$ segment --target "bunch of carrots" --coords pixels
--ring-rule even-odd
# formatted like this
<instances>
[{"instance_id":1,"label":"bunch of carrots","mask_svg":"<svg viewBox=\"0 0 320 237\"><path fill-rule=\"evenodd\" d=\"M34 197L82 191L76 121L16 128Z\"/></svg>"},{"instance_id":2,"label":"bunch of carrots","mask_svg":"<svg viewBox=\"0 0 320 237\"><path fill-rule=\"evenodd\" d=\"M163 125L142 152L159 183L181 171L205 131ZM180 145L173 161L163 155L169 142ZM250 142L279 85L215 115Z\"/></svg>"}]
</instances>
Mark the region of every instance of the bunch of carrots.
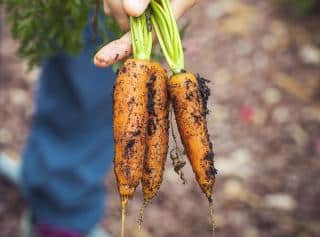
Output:
<instances>
[{"instance_id":1,"label":"bunch of carrots","mask_svg":"<svg viewBox=\"0 0 320 237\"><path fill-rule=\"evenodd\" d=\"M148 9L141 17L130 17L131 36L133 45L133 58L126 60L118 72L113 94L113 123L115 147L114 170L121 199L122 213L122 221L121 236L124 236L124 227L125 209L129 199L133 197L137 187L141 181L145 207L156 195L161 185L168 151L169 129L169 120L170 107L173 109L181 140L197 181L208 200L212 211L212 198L216 172L214 165L214 156L208 132L206 119L207 111L207 102L210 92L206 84L206 80L186 71L184 67L184 55L178 27L173 15L169 0L152 0ZM161 47L172 73L170 79L164 68L158 63L150 60L152 48L152 28L154 29ZM177 172L179 171L181 176L181 167L175 167Z\"/></svg>"}]
</instances>

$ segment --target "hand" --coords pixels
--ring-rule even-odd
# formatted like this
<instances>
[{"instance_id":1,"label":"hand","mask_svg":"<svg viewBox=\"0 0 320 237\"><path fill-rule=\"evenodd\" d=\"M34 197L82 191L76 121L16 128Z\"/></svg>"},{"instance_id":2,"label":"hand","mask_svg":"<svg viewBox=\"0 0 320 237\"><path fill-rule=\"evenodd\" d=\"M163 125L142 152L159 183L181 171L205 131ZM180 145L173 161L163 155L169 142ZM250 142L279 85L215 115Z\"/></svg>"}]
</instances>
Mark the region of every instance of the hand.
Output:
<instances>
[{"instance_id":1,"label":"hand","mask_svg":"<svg viewBox=\"0 0 320 237\"><path fill-rule=\"evenodd\" d=\"M150 1L151 0L104 0L104 10L106 15L113 16L116 18L120 26L124 29L129 29L129 23L128 16L139 16L144 12ZM120 38L107 44L98 51L94 57L94 64L98 67L107 67L129 56L132 51L131 36L130 32L128 32ZM174 15L177 20L189 9L200 0L172 0L171 3Z\"/></svg>"}]
</instances>

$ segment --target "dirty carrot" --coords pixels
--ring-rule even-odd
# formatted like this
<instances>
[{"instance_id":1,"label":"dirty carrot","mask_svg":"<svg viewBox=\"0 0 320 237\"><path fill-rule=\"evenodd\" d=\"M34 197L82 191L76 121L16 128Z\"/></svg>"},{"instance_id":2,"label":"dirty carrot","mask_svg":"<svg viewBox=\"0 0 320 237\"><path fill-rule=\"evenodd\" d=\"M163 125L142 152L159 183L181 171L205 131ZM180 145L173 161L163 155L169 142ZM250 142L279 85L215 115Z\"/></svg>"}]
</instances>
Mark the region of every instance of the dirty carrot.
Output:
<instances>
[{"instance_id":1,"label":"dirty carrot","mask_svg":"<svg viewBox=\"0 0 320 237\"><path fill-rule=\"evenodd\" d=\"M147 108L148 116L146 147L146 155L144 165L142 180L142 185L144 200L147 201L155 197L162 181L163 172L168 150L168 141L169 133L168 135L169 122L168 118L169 114L168 109L168 100L167 81L168 83L167 73L160 64L153 62L152 65L152 73L149 81L147 85L148 89L148 106Z\"/></svg>"},{"instance_id":2,"label":"dirty carrot","mask_svg":"<svg viewBox=\"0 0 320 237\"><path fill-rule=\"evenodd\" d=\"M209 201L209 206L213 211L212 199L214 182L215 182L216 169L214 167L214 155L212 149L212 144L210 141L207 126L206 116L207 112L207 100L210 93L209 92L205 82L201 77L197 77L192 73L186 72L184 66L184 54L178 28L172 12L169 0L160 0L162 1L151 0L151 5L153 12L151 19L159 41L162 50L173 73L172 77L169 80L169 93L175 116L180 136L187 155L190 162L197 181L201 189ZM214 236L214 222L212 217L213 234Z\"/></svg>"},{"instance_id":3,"label":"dirty carrot","mask_svg":"<svg viewBox=\"0 0 320 237\"><path fill-rule=\"evenodd\" d=\"M167 158L169 134L169 119L168 121L169 111L168 94L167 87L168 79L166 70L159 64L155 62L152 62L150 79L147 85L148 89L148 105L147 109L148 113L147 136L146 143L146 153L143 170L142 181L142 187L144 203L140 212L139 221L139 226L140 228L143 220L143 209L157 194L161 185L163 176L165 163Z\"/></svg>"},{"instance_id":4,"label":"dirty carrot","mask_svg":"<svg viewBox=\"0 0 320 237\"><path fill-rule=\"evenodd\" d=\"M114 170L116 177L118 189L120 195L122 212L121 225L121 236L124 236L125 209L129 198L133 197L136 188L141 181L143 169L143 165L146 149L146 137L148 117L147 107L148 103L148 91L147 84L150 79L151 64L149 60L151 54L152 42L152 34L147 30L146 23L146 17L144 13L141 17L130 17L133 46L133 59L128 59L119 70L115 84L113 95L113 124L115 148L114 165Z\"/></svg>"},{"instance_id":5,"label":"dirty carrot","mask_svg":"<svg viewBox=\"0 0 320 237\"><path fill-rule=\"evenodd\" d=\"M114 169L117 181L118 189L120 194L123 210L127 204L128 199L132 197L136 188L139 184L142 176L143 162L146 146L145 147L148 116L146 108L148 95L146 84L149 79L149 69L146 65L146 60L130 59L127 60L119 71L116 81L113 95L114 99L113 106L113 124L115 148L114 165Z\"/></svg>"},{"instance_id":6,"label":"dirty carrot","mask_svg":"<svg viewBox=\"0 0 320 237\"><path fill-rule=\"evenodd\" d=\"M212 151L212 145L209 138L206 121L206 108L204 107L203 98L199 89L199 83L196 77L191 73L182 73L174 75L170 78L169 85L170 98L173 106L177 124L178 126L180 136L196 177L197 181L207 198L211 201L216 171L213 162L214 155Z\"/></svg>"},{"instance_id":7,"label":"dirty carrot","mask_svg":"<svg viewBox=\"0 0 320 237\"><path fill-rule=\"evenodd\" d=\"M147 205L158 193L162 181L168 149L169 131L168 92L167 87L168 79L166 70L157 62L150 62L150 77L147 84L148 92L148 104L147 108L148 116L146 146L146 153L144 161L143 171L141 183L142 183L142 189L144 201L140 213L138 222L140 230L143 219L144 209ZM148 30L151 31L152 29L150 9L147 9L146 16Z\"/></svg>"}]
</instances>

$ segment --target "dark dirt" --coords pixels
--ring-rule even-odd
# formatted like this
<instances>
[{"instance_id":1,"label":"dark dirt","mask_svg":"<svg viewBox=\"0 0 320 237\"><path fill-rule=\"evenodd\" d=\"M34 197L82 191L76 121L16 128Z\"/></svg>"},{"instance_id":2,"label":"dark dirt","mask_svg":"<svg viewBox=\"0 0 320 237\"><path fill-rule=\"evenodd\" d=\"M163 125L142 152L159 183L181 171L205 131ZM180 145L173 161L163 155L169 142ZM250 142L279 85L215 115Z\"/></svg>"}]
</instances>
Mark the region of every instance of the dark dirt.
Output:
<instances>
[{"instance_id":1,"label":"dark dirt","mask_svg":"<svg viewBox=\"0 0 320 237\"><path fill-rule=\"evenodd\" d=\"M147 82L148 94L148 102L147 106L148 114L151 115L156 115L155 112L155 104L154 100L156 93L155 87L155 83L157 79L156 75L152 74L149 79L148 84Z\"/></svg>"},{"instance_id":2,"label":"dark dirt","mask_svg":"<svg viewBox=\"0 0 320 237\"><path fill-rule=\"evenodd\" d=\"M134 139L130 139L127 143L125 149L125 156L128 160L129 159L133 156L134 149L133 148L136 143L136 140Z\"/></svg>"},{"instance_id":3,"label":"dark dirt","mask_svg":"<svg viewBox=\"0 0 320 237\"><path fill-rule=\"evenodd\" d=\"M320 95L320 17L316 15L310 17L294 18L270 4L274 1L252 0L209 0L200 2L187 16L192 21L185 40L187 70L200 73L211 81L210 86L214 96L208 100L208 109L212 112L207 116L210 136L213 140L216 165L218 171L214 196L215 219L217 226L217 237L292 237L320 237L320 208L319 204L320 188ZM208 219L208 203L195 181L189 164L183 170L188 183L184 186L168 161L159 195L146 209L142 232L137 232L137 221L142 201L141 190L129 203L126 229L128 237L178 237L210 236L211 225ZM25 63L14 55L16 44L10 39L6 30L2 35L0 50L1 55L0 76L0 149L17 158L26 137L33 108L32 101L36 75L25 73ZM24 205L19 193L10 185L1 179L0 184L0 237L18 237L18 222ZM103 224L114 236L118 236L120 225L120 204L112 171L106 180L108 192L107 211Z\"/></svg>"},{"instance_id":4,"label":"dark dirt","mask_svg":"<svg viewBox=\"0 0 320 237\"><path fill-rule=\"evenodd\" d=\"M211 90L208 84L210 81L200 76L200 74L197 74L198 87L203 101L203 107L205 111L206 116L207 115L209 114L208 103L209 98L211 95Z\"/></svg>"}]
</instances>

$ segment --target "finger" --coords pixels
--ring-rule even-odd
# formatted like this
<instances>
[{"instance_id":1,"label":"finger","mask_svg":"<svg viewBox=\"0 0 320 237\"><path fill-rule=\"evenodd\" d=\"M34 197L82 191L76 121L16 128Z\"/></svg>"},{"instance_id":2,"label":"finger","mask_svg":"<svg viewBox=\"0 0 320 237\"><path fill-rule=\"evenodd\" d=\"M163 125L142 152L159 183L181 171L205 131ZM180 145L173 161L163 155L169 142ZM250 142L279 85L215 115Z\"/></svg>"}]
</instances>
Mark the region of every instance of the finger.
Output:
<instances>
[{"instance_id":1,"label":"finger","mask_svg":"<svg viewBox=\"0 0 320 237\"><path fill-rule=\"evenodd\" d=\"M108 1L104 0L103 6L105 15L110 16L111 16L111 10L108 4Z\"/></svg>"},{"instance_id":2,"label":"finger","mask_svg":"<svg viewBox=\"0 0 320 237\"><path fill-rule=\"evenodd\" d=\"M99 50L94 57L94 64L98 67L107 67L127 57L131 54L132 50L131 38L131 34L132 33L128 32L119 39L111 42Z\"/></svg>"},{"instance_id":3,"label":"finger","mask_svg":"<svg viewBox=\"0 0 320 237\"><path fill-rule=\"evenodd\" d=\"M108 1L108 6L109 6L113 16L115 17L118 23L122 29L127 30L129 29L129 22L128 17L123 7L121 0L116 0L118 1Z\"/></svg>"},{"instance_id":4,"label":"finger","mask_svg":"<svg viewBox=\"0 0 320 237\"><path fill-rule=\"evenodd\" d=\"M171 3L172 9L174 13L176 19L177 19L181 18L184 14L186 12L191 8L197 3L201 0L173 0Z\"/></svg>"},{"instance_id":5,"label":"finger","mask_svg":"<svg viewBox=\"0 0 320 237\"><path fill-rule=\"evenodd\" d=\"M142 15L145 10L150 2L150 0L123 0L123 5L124 9L129 16L134 16L136 17Z\"/></svg>"},{"instance_id":6,"label":"finger","mask_svg":"<svg viewBox=\"0 0 320 237\"><path fill-rule=\"evenodd\" d=\"M132 52L131 34L130 31L123 36L119 39L111 42L105 46L100 49L94 57L94 64L98 67L107 67L129 56ZM175 0L171 2L171 3L175 18L178 19L184 15L185 11L191 8L191 7L200 0Z\"/></svg>"}]
</instances>

